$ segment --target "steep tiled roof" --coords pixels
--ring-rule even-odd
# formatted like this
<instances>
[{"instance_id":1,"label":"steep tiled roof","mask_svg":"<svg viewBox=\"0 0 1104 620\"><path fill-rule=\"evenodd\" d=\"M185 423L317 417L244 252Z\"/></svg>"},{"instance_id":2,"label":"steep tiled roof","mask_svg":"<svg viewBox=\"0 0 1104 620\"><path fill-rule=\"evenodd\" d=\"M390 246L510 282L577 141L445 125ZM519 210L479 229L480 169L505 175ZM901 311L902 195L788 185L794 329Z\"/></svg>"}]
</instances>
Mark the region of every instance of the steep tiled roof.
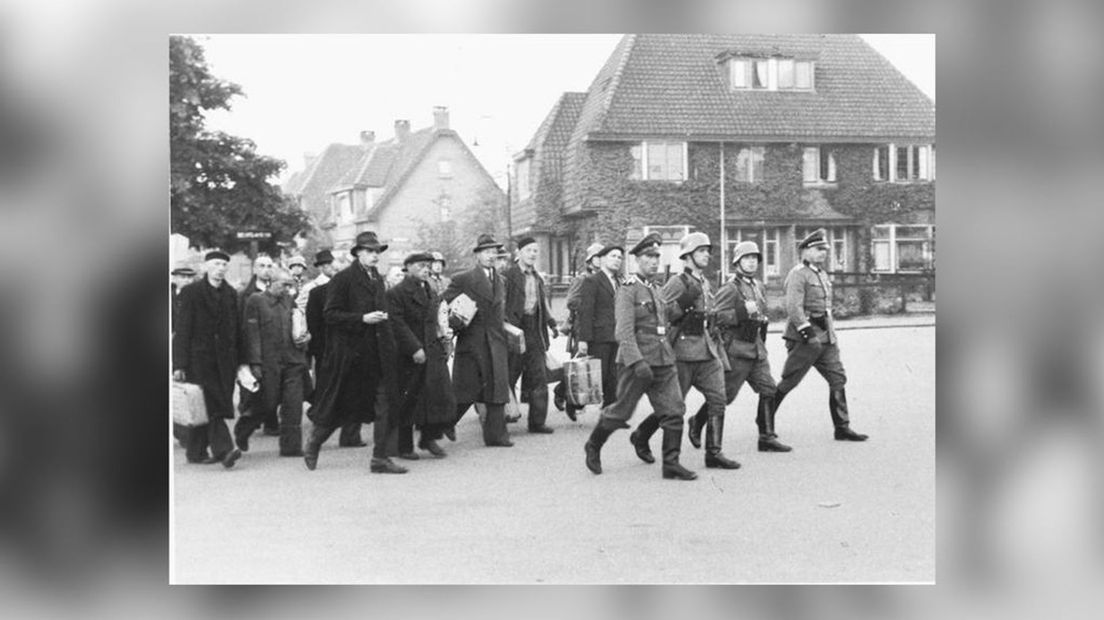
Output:
<instances>
[{"instance_id":1,"label":"steep tiled roof","mask_svg":"<svg viewBox=\"0 0 1104 620\"><path fill-rule=\"evenodd\" d=\"M332 143L301 172L292 176L290 180L295 181L295 188L290 181L284 193L302 196L302 206L310 213L314 215L319 224L323 223L328 215L328 211L325 207L326 196L330 189L345 173L350 167L354 166L364 152L364 146Z\"/></svg>"},{"instance_id":2,"label":"steep tiled roof","mask_svg":"<svg viewBox=\"0 0 1104 620\"><path fill-rule=\"evenodd\" d=\"M516 226L524 231L529 226L531 231L543 230L552 224L555 217L562 211L561 198L561 180L565 149L576 126L579 114L587 97L586 93L564 92L538 128L526 149L533 157L531 164L531 184L532 190L530 198L515 204L512 215Z\"/></svg>"},{"instance_id":3,"label":"steep tiled roof","mask_svg":"<svg viewBox=\"0 0 1104 620\"><path fill-rule=\"evenodd\" d=\"M721 138L808 138L848 140L916 137L933 138L935 133L934 103L878 53L856 35L754 35L643 34L625 36L591 86L578 130L592 138L673 135L700 139ZM727 53L765 53L815 59L815 92L783 91L733 91L727 88L723 65L717 58Z\"/></svg>"}]
</instances>

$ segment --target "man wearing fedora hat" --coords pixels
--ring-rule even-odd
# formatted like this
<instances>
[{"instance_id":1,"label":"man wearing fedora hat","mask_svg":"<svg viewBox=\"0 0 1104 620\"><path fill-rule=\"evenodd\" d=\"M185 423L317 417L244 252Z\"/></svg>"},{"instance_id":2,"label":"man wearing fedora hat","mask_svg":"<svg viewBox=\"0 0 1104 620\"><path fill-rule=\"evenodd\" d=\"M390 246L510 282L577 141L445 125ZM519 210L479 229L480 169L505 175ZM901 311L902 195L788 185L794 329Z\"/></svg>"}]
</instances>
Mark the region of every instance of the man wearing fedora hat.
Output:
<instances>
[{"instance_id":1,"label":"man wearing fedora hat","mask_svg":"<svg viewBox=\"0 0 1104 620\"><path fill-rule=\"evenodd\" d=\"M561 333L568 336L567 352L574 356L578 351L578 338L575 326L580 304L580 294L583 282L592 274L600 269L600 259L598 255L606 246L596 241L586 248L584 266L584 272L577 275L570 283L566 296L567 318L560 328ZM566 383L562 379L554 389L554 404L557 409L564 410L570 420L576 421L578 408L566 400Z\"/></svg>"},{"instance_id":2,"label":"man wearing fedora hat","mask_svg":"<svg viewBox=\"0 0 1104 620\"><path fill-rule=\"evenodd\" d=\"M775 396L775 407L779 406L785 396L799 384L810 368L816 368L829 384L829 409L834 428L834 438L839 441L865 441L869 436L851 430L845 390L846 374L840 358L838 343L831 314L832 288L828 274L823 269L828 247L825 229L817 229L797 244L803 261L791 270L785 280L787 324L784 336L788 353Z\"/></svg>"},{"instance_id":3,"label":"man wearing fedora hat","mask_svg":"<svg viewBox=\"0 0 1104 620\"><path fill-rule=\"evenodd\" d=\"M663 289L663 296L670 313L673 330L669 336L677 359L678 381L683 398L693 386L704 396L708 410L706 449L704 463L707 468L737 469L741 466L737 461L727 458L722 451L725 404L724 374L729 368L728 360L711 324L715 311L715 292L702 270L709 265L712 245L706 233L697 232L686 235L681 241L680 256L686 266L682 273L669 279ZM647 441L659 426L658 416L654 413L639 424L636 432L630 436L640 458L646 462L654 461Z\"/></svg>"},{"instance_id":4,"label":"man wearing fedora hat","mask_svg":"<svg viewBox=\"0 0 1104 620\"><path fill-rule=\"evenodd\" d=\"M608 406L615 401L617 380L616 359L618 347L615 331L615 294L622 284L619 277L624 253L623 246L608 243L595 253L600 265L599 269L584 280L581 288L576 333L579 341L577 349L579 354L597 357L601 362L603 397L603 406Z\"/></svg>"},{"instance_id":5,"label":"man wearing fedora hat","mask_svg":"<svg viewBox=\"0 0 1104 620\"><path fill-rule=\"evenodd\" d=\"M661 293L650 281L658 269L662 239L653 232L643 238L630 252L636 256L640 277L619 287L615 300L618 376L617 401L602 410L601 417L584 446L586 467L594 474L602 474L600 450L611 434L619 428L629 428L628 422L641 398L646 394L663 427L662 476L666 479L693 480L698 476L679 463L685 404L680 393L674 352L667 337L669 326L667 306Z\"/></svg>"},{"instance_id":6,"label":"man wearing fedora hat","mask_svg":"<svg viewBox=\"0 0 1104 620\"><path fill-rule=\"evenodd\" d=\"M453 375L453 386L457 403L456 418L457 422L473 404L478 402L486 404L487 413L483 422L483 439L486 446L509 447L514 445L509 438L505 420L504 405L509 401L508 357L507 338L504 326L505 319L506 285L501 275L495 267L495 257L503 246L487 233L479 236L474 250L476 264L473 268L455 275L443 297L445 301L450 303L463 293L476 303L476 312L467 326L454 318L451 324L457 335Z\"/></svg>"},{"instance_id":7,"label":"man wearing fedora hat","mask_svg":"<svg viewBox=\"0 0 1104 620\"><path fill-rule=\"evenodd\" d=\"M205 254L205 278L182 288L177 329L173 338L173 378L177 381L195 383L202 387L209 423L189 429L185 456L190 463L220 463L230 469L241 456L241 451L233 445L225 420L234 418L233 393L239 354L238 348L239 318L237 292L224 280L230 256L217 249ZM206 455L209 447L212 455Z\"/></svg>"},{"instance_id":8,"label":"man wearing fedora hat","mask_svg":"<svg viewBox=\"0 0 1104 620\"><path fill-rule=\"evenodd\" d=\"M728 356L730 370L725 373L725 403L732 404L745 380L759 396L756 421L759 431L758 450L762 452L787 452L792 449L778 440L774 430L774 399L776 384L772 377L765 342L768 323L766 296L763 284L755 278L761 255L758 245L752 241L743 241L736 246L732 262L735 269L734 277L718 290L716 302L716 320L721 332L723 345ZM688 435L694 447L701 447L701 430L707 426L708 407L704 404L697 413L688 419Z\"/></svg>"},{"instance_id":9,"label":"man wearing fedora hat","mask_svg":"<svg viewBox=\"0 0 1104 620\"><path fill-rule=\"evenodd\" d=\"M520 376L522 395L528 403L528 430L532 433L551 434L554 430L546 425L548 405L548 382L546 376L546 357L550 342L549 333L554 338L558 336L555 319L551 317L545 283L535 267L539 254L539 246L533 237L524 237L518 241L516 263L505 271L506 291L506 320L523 331L525 340L525 352L521 354L510 353L509 358L510 386L514 386Z\"/></svg>"},{"instance_id":10,"label":"man wearing fedora hat","mask_svg":"<svg viewBox=\"0 0 1104 620\"><path fill-rule=\"evenodd\" d=\"M335 275L328 286L323 313L327 331L321 378L314 404L308 415L315 425L304 451L306 466L312 470L316 467L321 446L338 426L357 421L374 423L373 435L374 441L370 470L374 473L406 474L406 469L391 461L387 455L388 445L398 431L391 420L398 391L395 368L395 343L390 323L384 282L376 267L380 255L388 246L379 242L374 232L366 231L357 235L351 254L356 258L353 264Z\"/></svg>"}]
</instances>

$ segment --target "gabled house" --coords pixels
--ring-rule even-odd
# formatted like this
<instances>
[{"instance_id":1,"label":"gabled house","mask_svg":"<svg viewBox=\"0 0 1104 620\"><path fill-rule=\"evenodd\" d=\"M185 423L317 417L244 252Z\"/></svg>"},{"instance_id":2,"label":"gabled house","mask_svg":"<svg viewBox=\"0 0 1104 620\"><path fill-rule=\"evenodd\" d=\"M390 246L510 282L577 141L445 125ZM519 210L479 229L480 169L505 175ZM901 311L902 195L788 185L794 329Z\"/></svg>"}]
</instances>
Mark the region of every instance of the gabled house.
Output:
<instances>
[{"instance_id":1,"label":"gabled house","mask_svg":"<svg viewBox=\"0 0 1104 620\"><path fill-rule=\"evenodd\" d=\"M584 247L596 239L632 242L648 230L660 230L673 246L683 230L704 230L719 246L723 230L725 262L738 241L754 239L764 252L763 276L777 282L796 261L796 241L814 227L829 229L831 271L896 273L934 270L935 104L860 37L852 35L754 35L644 34L624 36L595 78L575 114L574 126L556 166L541 166L539 144L547 119L534 138L539 147L516 155L514 187L555 185L561 192L552 209L558 218L539 218L559 224L549 235L549 246L564 243L576 269ZM529 205L520 199L513 204L513 217L524 218Z\"/></svg>"},{"instance_id":2,"label":"gabled house","mask_svg":"<svg viewBox=\"0 0 1104 620\"><path fill-rule=\"evenodd\" d=\"M302 203L309 208L319 228L321 238L319 245L345 251L351 247L357 234L365 230L375 231L390 247L384 258L388 263L401 265L404 257L413 250L423 250L420 233L429 225L455 220L465 208L491 196L504 203L506 197L490 175L455 131L450 128L448 109L441 107L433 109L434 122L432 126L412 131L408 120L395 120L393 139L377 142L373 131L361 131L360 144L353 146L331 144L323 154L334 148L343 154L355 152L355 157L342 157L341 167L327 177L321 199ZM297 179L293 174L289 185Z\"/></svg>"}]
</instances>

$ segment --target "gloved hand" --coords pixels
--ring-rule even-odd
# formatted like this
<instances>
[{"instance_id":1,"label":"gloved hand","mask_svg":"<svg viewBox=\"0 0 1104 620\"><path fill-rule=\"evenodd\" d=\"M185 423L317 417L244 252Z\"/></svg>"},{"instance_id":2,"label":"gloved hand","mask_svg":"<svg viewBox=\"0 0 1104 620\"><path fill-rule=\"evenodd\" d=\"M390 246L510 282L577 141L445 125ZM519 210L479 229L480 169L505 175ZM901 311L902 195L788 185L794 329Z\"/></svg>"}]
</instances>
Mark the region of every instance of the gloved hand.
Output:
<instances>
[{"instance_id":1,"label":"gloved hand","mask_svg":"<svg viewBox=\"0 0 1104 620\"><path fill-rule=\"evenodd\" d=\"M813 326L809 325L804 327L799 330L799 332L807 343L815 339L816 335Z\"/></svg>"},{"instance_id":2,"label":"gloved hand","mask_svg":"<svg viewBox=\"0 0 1104 620\"><path fill-rule=\"evenodd\" d=\"M650 367L647 362L643 360L640 360L632 365L634 376L638 379L650 382L653 378L653 374Z\"/></svg>"}]
</instances>

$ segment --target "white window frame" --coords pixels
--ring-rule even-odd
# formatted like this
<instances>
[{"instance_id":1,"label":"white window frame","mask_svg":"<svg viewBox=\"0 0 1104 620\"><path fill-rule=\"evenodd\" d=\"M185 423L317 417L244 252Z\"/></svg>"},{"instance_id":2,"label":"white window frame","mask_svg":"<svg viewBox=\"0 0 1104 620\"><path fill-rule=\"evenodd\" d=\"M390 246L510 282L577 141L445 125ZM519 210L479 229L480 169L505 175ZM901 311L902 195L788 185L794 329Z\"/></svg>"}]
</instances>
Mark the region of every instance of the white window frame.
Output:
<instances>
[{"instance_id":1,"label":"white window frame","mask_svg":"<svg viewBox=\"0 0 1104 620\"><path fill-rule=\"evenodd\" d=\"M747 169L747 178L736 177L736 182L753 184L762 182L765 176L765 161L766 147L762 145L742 145L737 152L737 162L738 164L741 153L746 150L749 154L749 165ZM754 163L756 150L761 154L759 168L760 174L757 178L754 174L755 168Z\"/></svg>"},{"instance_id":2,"label":"white window frame","mask_svg":"<svg viewBox=\"0 0 1104 620\"><path fill-rule=\"evenodd\" d=\"M740 227L729 228L730 250L728 256L735 256L735 246L745 240L761 240L760 249L762 255L760 263L764 279L778 277L780 273L779 241L781 237L781 227L762 227L758 228ZM770 260L773 251L773 261Z\"/></svg>"},{"instance_id":3,"label":"white window frame","mask_svg":"<svg viewBox=\"0 0 1104 620\"><path fill-rule=\"evenodd\" d=\"M808 60L800 60L790 57L771 57L767 58L748 56L737 56L728 60L729 85L732 90L764 91L815 91L815 62ZM757 87L752 85L752 78L756 63L764 63L766 70L765 81L762 85ZM780 84L780 68L784 65L792 66L792 84L783 88ZM799 86L798 76L801 71L799 67L807 67L808 86Z\"/></svg>"},{"instance_id":4,"label":"white window frame","mask_svg":"<svg viewBox=\"0 0 1104 620\"><path fill-rule=\"evenodd\" d=\"M530 179L530 159L526 158L516 162L515 171L517 190L517 200L523 200L531 196Z\"/></svg>"},{"instance_id":5,"label":"white window frame","mask_svg":"<svg viewBox=\"0 0 1104 620\"><path fill-rule=\"evenodd\" d=\"M337 209L339 216L338 221L344 224L352 222L353 218L353 211L352 198L348 192L341 192L337 197Z\"/></svg>"},{"instance_id":6,"label":"white window frame","mask_svg":"<svg viewBox=\"0 0 1104 620\"><path fill-rule=\"evenodd\" d=\"M438 173L438 177L449 179L453 177L453 173L451 163L448 159L439 159L437 163Z\"/></svg>"},{"instance_id":7,"label":"white window frame","mask_svg":"<svg viewBox=\"0 0 1104 620\"><path fill-rule=\"evenodd\" d=\"M803 150L803 183L808 186L823 185L834 185L837 181L837 167L835 153L830 147L819 145L806 145ZM827 178L821 178L822 157L827 153Z\"/></svg>"},{"instance_id":8,"label":"white window frame","mask_svg":"<svg viewBox=\"0 0 1104 620\"><path fill-rule=\"evenodd\" d=\"M901 269L899 265L900 256L899 247L899 242L922 242L922 255L926 263L931 264L934 260L934 225L916 224L884 224L871 227L871 251L874 258L874 263L871 267L871 272L878 273L921 273L923 269ZM927 237L900 237L897 233L897 228L927 228ZM884 246L888 255L889 268L878 268L877 261L877 247L880 245ZM888 235L884 238L875 238L875 231L880 228L887 229Z\"/></svg>"},{"instance_id":9,"label":"white window frame","mask_svg":"<svg viewBox=\"0 0 1104 620\"><path fill-rule=\"evenodd\" d=\"M876 181L898 183L923 183L935 181L935 146L931 144L923 144L909 143L905 144L889 143L876 145L873 151L872 160L872 178ZM899 178L897 172L899 160L898 148L906 149L906 169L908 173L905 178ZM888 149L888 178L882 178L879 171L881 160L881 149ZM915 167L918 173L916 178L912 178L911 172Z\"/></svg>"},{"instance_id":10,"label":"white window frame","mask_svg":"<svg viewBox=\"0 0 1104 620\"><path fill-rule=\"evenodd\" d=\"M660 140L644 141L634 144L630 149L634 162L634 168L629 177L634 180L651 181L661 181L681 183L688 179L688 143L684 141ZM682 164L680 173L682 178L674 179L667 178L653 179L649 177L649 146L660 145L661 144L668 146L674 144L681 145L682 155L681 160ZM670 173L669 167L666 172Z\"/></svg>"}]
</instances>

